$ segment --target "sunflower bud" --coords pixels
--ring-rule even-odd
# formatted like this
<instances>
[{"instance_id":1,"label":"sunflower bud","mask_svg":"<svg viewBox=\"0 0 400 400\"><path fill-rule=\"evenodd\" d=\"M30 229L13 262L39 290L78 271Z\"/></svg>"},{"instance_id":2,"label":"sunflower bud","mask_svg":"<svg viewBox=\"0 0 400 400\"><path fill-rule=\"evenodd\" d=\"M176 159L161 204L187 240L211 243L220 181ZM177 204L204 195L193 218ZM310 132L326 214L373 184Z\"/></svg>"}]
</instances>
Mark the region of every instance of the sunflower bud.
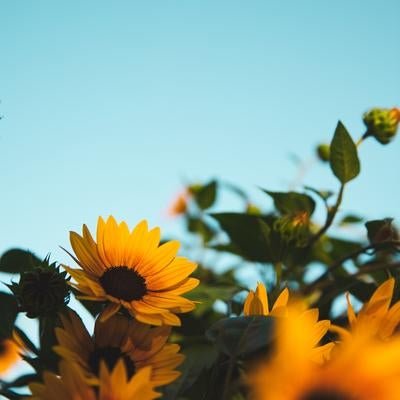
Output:
<instances>
[{"instance_id":1,"label":"sunflower bud","mask_svg":"<svg viewBox=\"0 0 400 400\"><path fill-rule=\"evenodd\" d=\"M389 109L374 108L364 114L363 120L367 128L367 130L364 137L373 136L376 140L382 144L387 144L395 137L400 120L400 109L397 108Z\"/></svg>"},{"instance_id":2,"label":"sunflower bud","mask_svg":"<svg viewBox=\"0 0 400 400\"><path fill-rule=\"evenodd\" d=\"M303 211L298 213L289 215L285 215L277 219L274 224L274 229L279 232L282 236L284 240L288 241L294 241L297 246L301 247L305 246L308 240L310 232L310 223L309 214L305 211Z\"/></svg>"},{"instance_id":3,"label":"sunflower bud","mask_svg":"<svg viewBox=\"0 0 400 400\"><path fill-rule=\"evenodd\" d=\"M393 224L393 218L386 218L381 220L375 220L366 222L366 226L369 240L372 244L381 243L399 240L399 234L396 228Z\"/></svg>"},{"instance_id":4,"label":"sunflower bud","mask_svg":"<svg viewBox=\"0 0 400 400\"><path fill-rule=\"evenodd\" d=\"M317 146L316 151L318 157L320 161L325 162L329 162L330 158L330 146L326 144L321 144Z\"/></svg>"},{"instance_id":5,"label":"sunflower bud","mask_svg":"<svg viewBox=\"0 0 400 400\"><path fill-rule=\"evenodd\" d=\"M49 259L47 256L40 265L29 271L21 273L19 284L13 283L9 287L16 297L20 307L20 312L26 312L28 318L34 318L47 316L55 314L68 304L70 296L70 288L67 282L70 278L66 277L67 272L61 272L55 263L49 264Z\"/></svg>"}]
</instances>

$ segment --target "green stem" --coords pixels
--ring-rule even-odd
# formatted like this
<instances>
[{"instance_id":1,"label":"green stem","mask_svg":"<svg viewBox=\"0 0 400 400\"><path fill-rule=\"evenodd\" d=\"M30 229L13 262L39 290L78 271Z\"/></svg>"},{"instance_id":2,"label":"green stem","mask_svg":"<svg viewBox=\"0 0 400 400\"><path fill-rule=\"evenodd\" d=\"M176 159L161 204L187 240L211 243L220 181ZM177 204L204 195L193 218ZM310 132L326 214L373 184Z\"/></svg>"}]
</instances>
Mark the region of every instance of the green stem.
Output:
<instances>
[{"instance_id":1,"label":"green stem","mask_svg":"<svg viewBox=\"0 0 400 400\"><path fill-rule=\"evenodd\" d=\"M319 231L313 236L312 236L308 245L310 247L321 238L330 227L332 224L336 215L341 204L343 199L343 195L345 184L341 184L341 185L337 199L335 205L328 211L327 218L325 223Z\"/></svg>"}]
</instances>

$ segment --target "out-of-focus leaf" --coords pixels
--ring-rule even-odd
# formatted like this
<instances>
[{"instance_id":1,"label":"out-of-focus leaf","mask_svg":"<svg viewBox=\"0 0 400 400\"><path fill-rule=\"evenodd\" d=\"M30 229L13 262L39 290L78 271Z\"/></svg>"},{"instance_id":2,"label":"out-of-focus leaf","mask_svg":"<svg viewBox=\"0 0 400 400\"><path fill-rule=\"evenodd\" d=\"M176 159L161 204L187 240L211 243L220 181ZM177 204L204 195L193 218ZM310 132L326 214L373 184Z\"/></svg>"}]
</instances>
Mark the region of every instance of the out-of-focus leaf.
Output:
<instances>
[{"instance_id":1,"label":"out-of-focus leaf","mask_svg":"<svg viewBox=\"0 0 400 400\"><path fill-rule=\"evenodd\" d=\"M0 308L1 312L0 325L0 337L10 337L14 326L14 323L18 313L18 306L14 296L1 292L0 293Z\"/></svg>"},{"instance_id":2,"label":"out-of-focus leaf","mask_svg":"<svg viewBox=\"0 0 400 400\"><path fill-rule=\"evenodd\" d=\"M267 224L258 216L239 213L220 213L216 214L209 214L218 221L221 227L229 236L233 245L237 248L246 259L252 261L269 262L272 258L269 248L268 238L266 235L269 228Z\"/></svg>"},{"instance_id":3,"label":"out-of-focus leaf","mask_svg":"<svg viewBox=\"0 0 400 400\"><path fill-rule=\"evenodd\" d=\"M213 205L216 199L217 187L217 183L213 180L199 189L197 190L193 193L194 197L195 200L198 206L203 210L207 209Z\"/></svg>"},{"instance_id":4,"label":"out-of-focus leaf","mask_svg":"<svg viewBox=\"0 0 400 400\"><path fill-rule=\"evenodd\" d=\"M229 301L240 289L236 286L218 286L202 284L187 294L186 297L201 302L196 307L196 309L192 312L196 315L200 316L204 314L207 310L211 309L216 300Z\"/></svg>"},{"instance_id":5,"label":"out-of-focus leaf","mask_svg":"<svg viewBox=\"0 0 400 400\"><path fill-rule=\"evenodd\" d=\"M360 170L360 164L356 146L344 125L339 120L330 148L330 165L334 174L343 185L358 176Z\"/></svg>"},{"instance_id":6,"label":"out-of-focus leaf","mask_svg":"<svg viewBox=\"0 0 400 400\"><path fill-rule=\"evenodd\" d=\"M36 266L41 264L41 260L30 251L15 248L7 251L1 256L0 261L0 271L10 273L19 273L33 269Z\"/></svg>"},{"instance_id":7,"label":"out-of-focus leaf","mask_svg":"<svg viewBox=\"0 0 400 400\"><path fill-rule=\"evenodd\" d=\"M187 391L196 381L204 370L206 370L210 368L216 360L217 354L215 347L209 343L205 343L200 341L196 343L192 343L188 346L184 348L182 352L186 357L184 363L178 368L182 374L177 380L165 388L163 398L165 400L174 400ZM201 395L204 393L204 386Z\"/></svg>"},{"instance_id":8,"label":"out-of-focus leaf","mask_svg":"<svg viewBox=\"0 0 400 400\"><path fill-rule=\"evenodd\" d=\"M194 233L198 234L203 238L203 242L206 243L210 241L213 238L214 234L214 230L209 226L207 224L203 219L190 217L188 218L187 219L187 225L188 231Z\"/></svg>"},{"instance_id":9,"label":"out-of-focus leaf","mask_svg":"<svg viewBox=\"0 0 400 400\"><path fill-rule=\"evenodd\" d=\"M314 211L315 207L315 201L309 196L305 194L291 191L292 192L274 192L266 190L262 190L266 193L272 197L274 202L275 207L282 215L289 214L295 214L301 212L306 212L310 217Z\"/></svg>"},{"instance_id":10,"label":"out-of-focus leaf","mask_svg":"<svg viewBox=\"0 0 400 400\"><path fill-rule=\"evenodd\" d=\"M248 356L259 350L264 349L271 343L274 335L274 319L264 316L242 316L240 317L228 318L218 321L209 328L206 333L206 337L215 345L220 352L231 357L243 357Z\"/></svg>"},{"instance_id":11,"label":"out-of-focus leaf","mask_svg":"<svg viewBox=\"0 0 400 400\"><path fill-rule=\"evenodd\" d=\"M20 328L16 327L14 327L14 331L15 333L24 344L27 349L33 353L37 355L39 351L38 350L31 340L28 337Z\"/></svg>"},{"instance_id":12,"label":"out-of-focus leaf","mask_svg":"<svg viewBox=\"0 0 400 400\"><path fill-rule=\"evenodd\" d=\"M344 225L355 224L359 223L363 221L363 218L359 216L351 214L349 214L342 218L340 222L339 221L339 225L344 226Z\"/></svg>"},{"instance_id":13,"label":"out-of-focus leaf","mask_svg":"<svg viewBox=\"0 0 400 400\"><path fill-rule=\"evenodd\" d=\"M19 377L13 381L6 384L4 386L7 388L23 387L27 386L32 382L36 380L38 380L37 374L27 374Z\"/></svg>"}]
</instances>

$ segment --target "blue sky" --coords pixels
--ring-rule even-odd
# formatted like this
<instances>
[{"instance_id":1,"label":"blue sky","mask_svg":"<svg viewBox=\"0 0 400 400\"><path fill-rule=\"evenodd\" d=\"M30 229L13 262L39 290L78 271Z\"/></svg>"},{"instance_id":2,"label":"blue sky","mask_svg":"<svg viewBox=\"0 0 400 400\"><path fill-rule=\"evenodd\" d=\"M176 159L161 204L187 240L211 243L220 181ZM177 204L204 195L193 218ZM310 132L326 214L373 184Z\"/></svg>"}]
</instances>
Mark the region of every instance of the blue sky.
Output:
<instances>
[{"instance_id":1,"label":"blue sky","mask_svg":"<svg viewBox=\"0 0 400 400\"><path fill-rule=\"evenodd\" d=\"M321 141L329 141L339 117L356 139L364 132L360 114L372 106L399 106L400 81L399 26L400 5L399 1L280 1L117 1L59 1L2 1L0 13L0 115L0 147L1 207L0 252L14 246L29 248L42 256L50 251L59 261L67 262L69 258L58 249L59 244L68 247L68 230L79 230L83 222L94 228L98 215L113 215L133 225L144 217L167 232L175 232L178 223L165 218L164 211L184 179L196 181L216 177L236 182L252 192L259 203L264 201L255 188L260 186L274 190L285 190L297 171L287 155L295 153L306 159L312 156L314 146ZM361 147L362 176L348 187L343 208L374 218L399 215L400 193L398 186L399 139L385 148L371 140ZM326 167L315 164L304 182L322 188L336 189L337 184ZM227 209L233 206L228 199L222 206Z\"/></svg>"}]
</instances>

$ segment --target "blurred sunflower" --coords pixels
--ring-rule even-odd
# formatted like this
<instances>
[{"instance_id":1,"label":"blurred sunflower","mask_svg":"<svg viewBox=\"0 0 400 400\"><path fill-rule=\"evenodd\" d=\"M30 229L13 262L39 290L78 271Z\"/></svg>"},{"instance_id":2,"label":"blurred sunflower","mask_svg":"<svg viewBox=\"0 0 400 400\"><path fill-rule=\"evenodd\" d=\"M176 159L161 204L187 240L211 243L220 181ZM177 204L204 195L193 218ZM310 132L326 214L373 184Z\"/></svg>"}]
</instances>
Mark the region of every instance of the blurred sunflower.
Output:
<instances>
[{"instance_id":1,"label":"blurred sunflower","mask_svg":"<svg viewBox=\"0 0 400 400\"><path fill-rule=\"evenodd\" d=\"M347 311L350 330L332 324L331 330L340 334L342 338L352 334L368 334L383 340L389 339L393 334L400 323L400 300L391 306L395 282L392 277L381 284L375 291L368 302L363 305L360 311L356 314L350 301L350 297L348 293L346 294L347 304Z\"/></svg>"},{"instance_id":2,"label":"blurred sunflower","mask_svg":"<svg viewBox=\"0 0 400 400\"><path fill-rule=\"evenodd\" d=\"M154 388L150 380L151 370L150 366L142 369L130 379L127 377L125 367L121 359L110 373L105 364L101 362L100 371L100 385L97 391L88 385L79 369L76 365L65 362L60 362L60 377L54 374L46 371L43 377L44 383L33 383L29 385L32 395L29 399L36 400L131 400L141 399L142 400L151 400L161 396L153 390Z\"/></svg>"},{"instance_id":3,"label":"blurred sunflower","mask_svg":"<svg viewBox=\"0 0 400 400\"><path fill-rule=\"evenodd\" d=\"M323 363L330 357L330 353L335 343L328 343L321 346L317 346L330 327L330 321L326 320L318 321L319 316L319 312L317 308L306 310L303 304L297 302L295 306L288 306L289 296L289 292L287 288L282 291L275 302L271 310L269 310L268 299L268 294L265 287L262 283L258 283L256 291L250 291L245 301L243 311L245 316L258 315L277 317L293 320L300 319L307 319L312 326L309 339L312 344L308 353L310 359L317 363Z\"/></svg>"},{"instance_id":4,"label":"blurred sunflower","mask_svg":"<svg viewBox=\"0 0 400 400\"><path fill-rule=\"evenodd\" d=\"M180 296L196 287L200 281L188 276L196 269L197 265L185 258L176 256L179 246L179 241L170 241L159 246L160 238L160 228L155 228L149 231L146 221L142 221L130 232L125 221L118 224L111 215L106 222L100 217L98 221L97 232L97 244L93 239L86 225L83 225L83 237L74 232L70 232L70 239L76 258L72 256L82 269L75 269L64 266L77 283L73 285L84 295L79 298L94 301L111 301L102 315L104 320L114 314L123 306L139 321L154 325L180 325L180 319L174 314L188 312L194 309L195 304L191 301Z\"/></svg>"},{"instance_id":5,"label":"blurred sunflower","mask_svg":"<svg viewBox=\"0 0 400 400\"><path fill-rule=\"evenodd\" d=\"M18 345L11 339L7 338L0 339L0 376L7 372L20 358L20 349Z\"/></svg>"},{"instance_id":6,"label":"blurred sunflower","mask_svg":"<svg viewBox=\"0 0 400 400\"><path fill-rule=\"evenodd\" d=\"M268 298L268 294L265 286L260 282L259 282L255 291L250 290L248 295L245 301L244 306L243 312L245 316L256 315L262 315L266 316L269 315L273 316L282 314L284 312L288 302L289 296L289 292L287 288L282 291L275 302L270 312L269 309Z\"/></svg>"},{"instance_id":7,"label":"blurred sunflower","mask_svg":"<svg viewBox=\"0 0 400 400\"><path fill-rule=\"evenodd\" d=\"M123 365L129 379L143 368L150 366L151 370L150 380L155 387L167 384L175 380L181 374L174 369L183 362L184 356L178 353L179 345L166 343L171 330L170 326L153 327L127 318L118 314L110 318L105 322L100 322L100 318L96 320L93 337L90 336L79 316L74 311L69 311L68 316L61 315L62 328L56 328L56 336L59 344L54 347L54 351L67 361L77 364L90 384L98 384L100 366L103 361L111 371L119 361L123 359Z\"/></svg>"},{"instance_id":8,"label":"blurred sunflower","mask_svg":"<svg viewBox=\"0 0 400 400\"><path fill-rule=\"evenodd\" d=\"M278 322L278 328L277 345L274 354L250 376L249 382L253 393L253 399L258 400L392 400L400 399L400 365L398 361L400 354L400 339L385 342L377 341L366 335L352 336L335 346L331 359L323 365L312 362L308 355L313 346L313 340L309 340L314 335L314 325L311 319L307 318L294 319L288 318L281 318Z\"/></svg>"}]
</instances>

